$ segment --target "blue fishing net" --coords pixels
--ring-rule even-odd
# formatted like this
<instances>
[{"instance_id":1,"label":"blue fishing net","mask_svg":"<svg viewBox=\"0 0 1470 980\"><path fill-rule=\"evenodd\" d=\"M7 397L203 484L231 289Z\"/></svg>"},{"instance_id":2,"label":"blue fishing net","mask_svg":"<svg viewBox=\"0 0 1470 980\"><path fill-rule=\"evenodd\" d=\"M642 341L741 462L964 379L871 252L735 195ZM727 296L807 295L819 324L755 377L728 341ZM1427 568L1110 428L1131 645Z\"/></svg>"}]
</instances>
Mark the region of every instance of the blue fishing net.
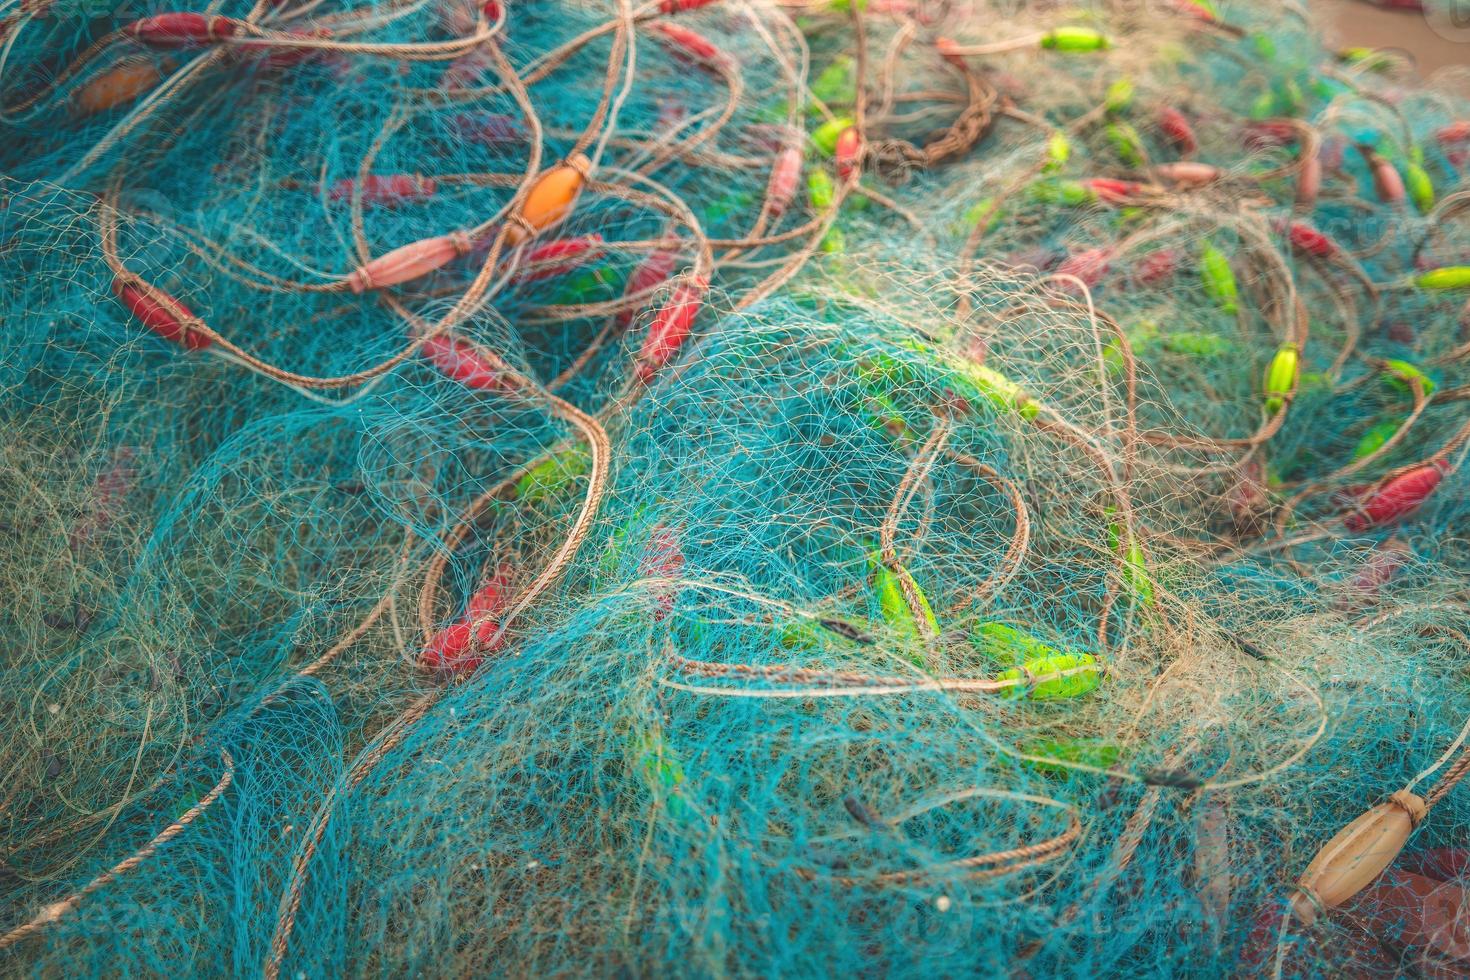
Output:
<instances>
[{"instance_id":1,"label":"blue fishing net","mask_svg":"<svg viewBox=\"0 0 1470 980\"><path fill-rule=\"evenodd\" d=\"M1460 79L1423 80L1394 52L1329 52L1299 9L1188 2L1059 7L984 3L289 2L175 11L15 4L1 11L0 140L1 498L0 967L8 974L634 974L1457 975L1470 961L1459 904L1470 889L1465 576L1465 199L1470 133ZM1313 860L1342 827L1379 804L1414 833L1345 896Z\"/></svg>"}]
</instances>

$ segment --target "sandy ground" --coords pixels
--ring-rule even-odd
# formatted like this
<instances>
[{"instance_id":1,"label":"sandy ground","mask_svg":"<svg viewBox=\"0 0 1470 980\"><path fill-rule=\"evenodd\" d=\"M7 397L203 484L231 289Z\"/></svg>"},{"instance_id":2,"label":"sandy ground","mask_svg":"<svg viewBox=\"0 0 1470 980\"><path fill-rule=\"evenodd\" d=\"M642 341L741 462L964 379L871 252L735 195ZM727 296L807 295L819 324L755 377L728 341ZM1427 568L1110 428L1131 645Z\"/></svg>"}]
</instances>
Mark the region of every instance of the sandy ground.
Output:
<instances>
[{"instance_id":1,"label":"sandy ground","mask_svg":"<svg viewBox=\"0 0 1470 980\"><path fill-rule=\"evenodd\" d=\"M1383 9L1361 0L1313 0L1313 8L1336 26L1336 37L1327 40L1342 46L1394 47L1406 50L1414 56L1422 73L1427 74L1447 65L1470 67L1470 3L1465 0L1438 0L1442 9L1458 7L1460 15L1457 28L1445 13L1434 19L1422 13Z\"/></svg>"}]
</instances>

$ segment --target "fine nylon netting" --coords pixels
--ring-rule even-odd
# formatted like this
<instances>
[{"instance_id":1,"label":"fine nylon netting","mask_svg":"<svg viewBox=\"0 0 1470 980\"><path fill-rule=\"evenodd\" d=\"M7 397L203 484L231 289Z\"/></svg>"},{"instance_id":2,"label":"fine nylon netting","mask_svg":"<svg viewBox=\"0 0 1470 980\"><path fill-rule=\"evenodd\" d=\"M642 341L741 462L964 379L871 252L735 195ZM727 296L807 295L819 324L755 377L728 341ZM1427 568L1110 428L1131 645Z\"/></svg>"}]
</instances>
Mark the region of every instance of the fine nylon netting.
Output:
<instances>
[{"instance_id":1,"label":"fine nylon netting","mask_svg":"<svg viewBox=\"0 0 1470 980\"><path fill-rule=\"evenodd\" d=\"M1117 975L1456 976L1470 968L1464 921L1397 902L1427 880L1451 909L1470 889L1469 625L1466 602L1470 197L1470 88L1453 72L1425 84L1392 52L1328 53L1295 5L1120 0L1088 6L906 0L836 3L224 0L189 22L150 5L110 9L28 0L0 5L0 301L6 336L0 364L0 970L7 975ZM1349 821L1403 789L1426 806L1400 859L1362 895L1304 921L1288 902L1314 855Z\"/></svg>"}]
</instances>

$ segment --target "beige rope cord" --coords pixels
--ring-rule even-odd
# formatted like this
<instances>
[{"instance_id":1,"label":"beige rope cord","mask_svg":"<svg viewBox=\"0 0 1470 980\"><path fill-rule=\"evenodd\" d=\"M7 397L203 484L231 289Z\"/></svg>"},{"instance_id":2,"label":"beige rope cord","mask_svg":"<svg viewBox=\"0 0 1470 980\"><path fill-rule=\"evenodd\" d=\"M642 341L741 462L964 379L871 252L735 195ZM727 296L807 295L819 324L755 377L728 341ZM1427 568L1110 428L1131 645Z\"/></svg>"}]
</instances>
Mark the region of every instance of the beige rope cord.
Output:
<instances>
[{"instance_id":1,"label":"beige rope cord","mask_svg":"<svg viewBox=\"0 0 1470 980\"><path fill-rule=\"evenodd\" d=\"M1013 795L1017 799L1041 804L1065 810L1068 820L1066 828L1058 834L1037 843L974 855L916 869L881 872L868 876L826 873L809 867L796 867L796 874L806 880L828 880L845 887L911 886L944 876L953 877L957 871L960 878L976 881L1010 875L1057 860L1081 837L1082 826L1076 810L1070 805L1054 800L1017 794L1000 793L1001 798ZM967 794L959 792L943 801L949 803L966 798ZM902 822L906 817L896 821L885 821L889 826Z\"/></svg>"}]
</instances>

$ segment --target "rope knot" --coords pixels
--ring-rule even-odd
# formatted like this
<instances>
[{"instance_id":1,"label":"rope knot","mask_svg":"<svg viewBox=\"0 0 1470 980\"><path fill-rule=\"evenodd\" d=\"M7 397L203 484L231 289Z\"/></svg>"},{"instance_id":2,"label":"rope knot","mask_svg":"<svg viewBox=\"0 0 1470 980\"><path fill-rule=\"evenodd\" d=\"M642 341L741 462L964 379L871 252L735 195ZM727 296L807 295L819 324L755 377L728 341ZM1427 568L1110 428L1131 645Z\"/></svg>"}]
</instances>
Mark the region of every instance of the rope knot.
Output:
<instances>
[{"instance_id":1,"label":"rope knot","mask_svg":"<svg viewBox=\"0 0 1470 980\"><path fill-rule=\"evenodd\" d=\"M590 181L592 165L590 159L584 154L579 152L570 156L564 161L564 165L576 172L585 182Z\"/></svg>"},{"instance_id":2,"label":"rope knot","mask_svg":"<svg viewBox=\"0 0 1470 980\"><path fill-rule=\"evenodd\" d=\"M1409 816L1411 827L1416 828L1427 813L1427 807L1425 802L1422 798L1407 790L1399 790L1390 796L1389 802L1399 807Z\"/></svg>"},{"instance_id":3,"label":"rope knot","mask_svg":"<svg viewBox=\"0 0 1470 980\"><path fill-rule=\"evenodd\" d=\"M518 209L514 214L508 216L506 220L510 223L516 225L524 232L527 238L535 237L538 233L539 229L525 218Z\"/></svg>"}]
</instances>

